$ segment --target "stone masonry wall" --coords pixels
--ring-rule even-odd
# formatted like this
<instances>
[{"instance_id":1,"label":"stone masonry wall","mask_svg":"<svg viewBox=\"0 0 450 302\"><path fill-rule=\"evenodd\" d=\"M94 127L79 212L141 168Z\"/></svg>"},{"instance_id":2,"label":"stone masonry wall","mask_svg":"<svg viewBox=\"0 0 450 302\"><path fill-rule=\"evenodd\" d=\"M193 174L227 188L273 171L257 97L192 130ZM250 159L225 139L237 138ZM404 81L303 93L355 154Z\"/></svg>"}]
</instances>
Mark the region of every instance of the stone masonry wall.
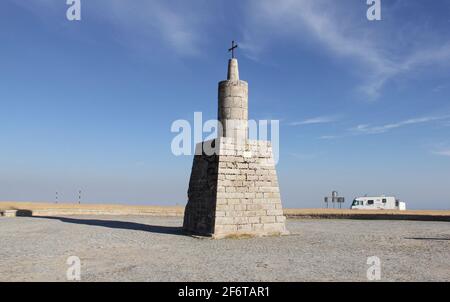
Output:
<instances>
[{"instance_id":1,"label":"stone masonry wall","mask_svg":"<svg viewBox=\"0 0 450 302\"><path fill-rule=\"evenodd\" d=\"M278 182L270 142L250 140L239 144L233 138L221 138L220 143L215 224L214 236L218 238L234 234L271 235L278 235L287 233L285 226L285 217L283 213Z\"/></svg>"},{"instance_id":2,"label":"stone masonry wall","mask_svg":"<svg viewBox=\"0 0 450 302\"><path fill-rule=\"evenodd\" d=\"M189 190L189 200L186 206L184 228L191 233L210 235L216 238L221 238L236 235L253 235L258 236L288 234L284 224L286 219L283 213L277 177L270 142L248 140L239 144L235 139L222 137L216 141L216 151L218 155L195 155Z\"/></svg>"},{"instance_id":3,"label":"stone masonry wall","mask_svg":"<svg viewBox=\"0 0 450 302\"><path fill-rule=\"evenodd\" d=\"M209 155L204 154L200 155L195 155L189 184L188 195L188 203L185 209L183 226L184 230L190 233L202 235L212 235L214 231L215 210L217 187L218 167L219 159L218 155Z\"/></svg>"}]
</instances>

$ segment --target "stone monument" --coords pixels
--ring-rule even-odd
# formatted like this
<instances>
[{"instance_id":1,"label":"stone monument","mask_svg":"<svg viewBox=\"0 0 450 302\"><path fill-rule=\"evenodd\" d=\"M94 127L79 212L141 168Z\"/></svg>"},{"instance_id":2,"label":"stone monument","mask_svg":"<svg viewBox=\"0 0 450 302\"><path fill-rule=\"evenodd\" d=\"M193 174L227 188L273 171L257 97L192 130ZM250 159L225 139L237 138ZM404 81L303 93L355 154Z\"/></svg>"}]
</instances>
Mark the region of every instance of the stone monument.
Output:
<instances>
[{"instance_id":1,"label":"stone monument","mask_svg":"<svg viewBox=\"0 0 450 302\"><path fill-rule=\"evenodd\" d=\"M248 140L248 83L239 79L238 61L234 56L234 50L238 45L233 44L231 49L232 57L228 63L228 73L227 80L219 82L218 95L218 119L222 127L222 135L215 139L197 144L190 179L188 193L188 202L185 209L183 228L187 233L222 238L238 236L263 236L288 234L285 225L285 217L283 213L271 143L267 141Z\"/></svg>"}]
</instances>

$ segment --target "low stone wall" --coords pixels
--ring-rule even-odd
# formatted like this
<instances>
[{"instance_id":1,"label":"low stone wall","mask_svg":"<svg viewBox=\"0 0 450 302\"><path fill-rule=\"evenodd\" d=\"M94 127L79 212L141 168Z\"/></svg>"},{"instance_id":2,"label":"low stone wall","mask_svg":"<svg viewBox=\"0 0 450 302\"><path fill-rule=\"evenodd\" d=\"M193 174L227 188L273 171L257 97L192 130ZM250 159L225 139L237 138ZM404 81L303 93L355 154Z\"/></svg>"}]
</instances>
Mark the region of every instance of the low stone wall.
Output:
<instances>
[{"instance_id":1,"label":"low stone wall","mask_svg":"<svg viewBox=\"0 0 450 302\"><path fill-rule=\"evenodd\" d=\"M27 216L62 216L85 215L118 215L163 216L184 217L184 207L178 206L135 206L113 205L99 205L91 204L87 205L69 204L32 203L12 202L0 202L0 216L4 217ZM425 210L391 211L370 211L339 209L284 209L284 215L290 219L355 219L378 220L404 220L427 221L450 221L450 210L445 210L441 211Z\"/></svg>"},{"instance_id":2,"label":"low stone wall","mask_svg":"<svg viewBox=\"0 0 450 302\"><path fill-rule=\"evenodd\" d=\"M61 216L84 215L137 215L160 216L171 216L182 217L184 214L184 208L177 206L136 206L88 204L83 205L75 204L61 204L39 203L7 202L0 202L0 216L10 217L17 216ZM12 211L16 211L16 215L12 215Z\"/></svg>"},{"instance_id":3,"label":"low stone wall","mask_svg":"<svg viewBox=\"0 0 450 302\"><path fill-rule=\"evenodd\" d=\"M0 216L9 217L16 217L17 215L17 210L1 210L0 212Z\"/></svg>"},{"instance_id":4,"label":"low stone wall","mask_svg":"<svg viewBox=\"0 0 450 302\"><path fill-rule=\"evenodd\" d=\"M400 211L393 211L379 210L375 211L367 210L348 210L326 209L286 209L285 212L286 217L292 219L347 219L370 220L401 220L424 221L450 221L450 211L422 211L418 210Z\"/></svg>"}]
</instances>

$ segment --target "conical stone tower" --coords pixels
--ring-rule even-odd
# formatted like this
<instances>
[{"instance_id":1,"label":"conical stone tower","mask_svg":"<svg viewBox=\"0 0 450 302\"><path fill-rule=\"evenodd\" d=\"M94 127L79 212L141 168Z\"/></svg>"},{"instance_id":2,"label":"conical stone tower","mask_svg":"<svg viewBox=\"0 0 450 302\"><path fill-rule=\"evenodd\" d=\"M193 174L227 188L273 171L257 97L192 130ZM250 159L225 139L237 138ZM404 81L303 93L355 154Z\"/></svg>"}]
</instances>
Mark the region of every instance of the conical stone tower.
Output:
<instances>
[{"instance_id":1,"label":"conical stone tower","mask_svg":"<svg viewBox=\"0 0 450 302\"><path fill-rule=\"evenodd\" d=\"M218 117L223 129L222 135L216 139L197 144L189 185L188 196L188 202L185 209L183 228L188 233L222 238L234 236L256 236L279 235L287 234L280 196L279 188L272 151L271 143L267 141L248 140L248 83L239 79L238 60L232 57L228 64L228 75L227 80L219 82L218 100L219 99Z\"/></svg>"}]
</instances>

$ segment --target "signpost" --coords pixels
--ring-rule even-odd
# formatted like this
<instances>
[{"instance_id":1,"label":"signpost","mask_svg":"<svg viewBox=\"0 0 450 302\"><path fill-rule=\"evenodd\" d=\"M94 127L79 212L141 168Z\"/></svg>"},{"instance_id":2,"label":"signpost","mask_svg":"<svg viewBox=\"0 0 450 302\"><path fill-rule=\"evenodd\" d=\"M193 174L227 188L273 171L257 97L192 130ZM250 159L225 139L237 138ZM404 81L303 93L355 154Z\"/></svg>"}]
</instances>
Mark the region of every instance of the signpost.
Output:
<instances>
[{"instance_id":1,"label":"signpost","mask_svg":"<svg viewBox=\"0 0 450 302\"><path fill-rule=\"evenodd\" d=\"M326 208L329 208L329 202L332 202L333 208L335 208L335 203L337 203L339 208L342 208L342 204L345 202L345 198L343 197L339 197L337 191L333 191L331 195L331 196L324 197L324 201L326 204Z\"/></svg>"}]
</instances>

